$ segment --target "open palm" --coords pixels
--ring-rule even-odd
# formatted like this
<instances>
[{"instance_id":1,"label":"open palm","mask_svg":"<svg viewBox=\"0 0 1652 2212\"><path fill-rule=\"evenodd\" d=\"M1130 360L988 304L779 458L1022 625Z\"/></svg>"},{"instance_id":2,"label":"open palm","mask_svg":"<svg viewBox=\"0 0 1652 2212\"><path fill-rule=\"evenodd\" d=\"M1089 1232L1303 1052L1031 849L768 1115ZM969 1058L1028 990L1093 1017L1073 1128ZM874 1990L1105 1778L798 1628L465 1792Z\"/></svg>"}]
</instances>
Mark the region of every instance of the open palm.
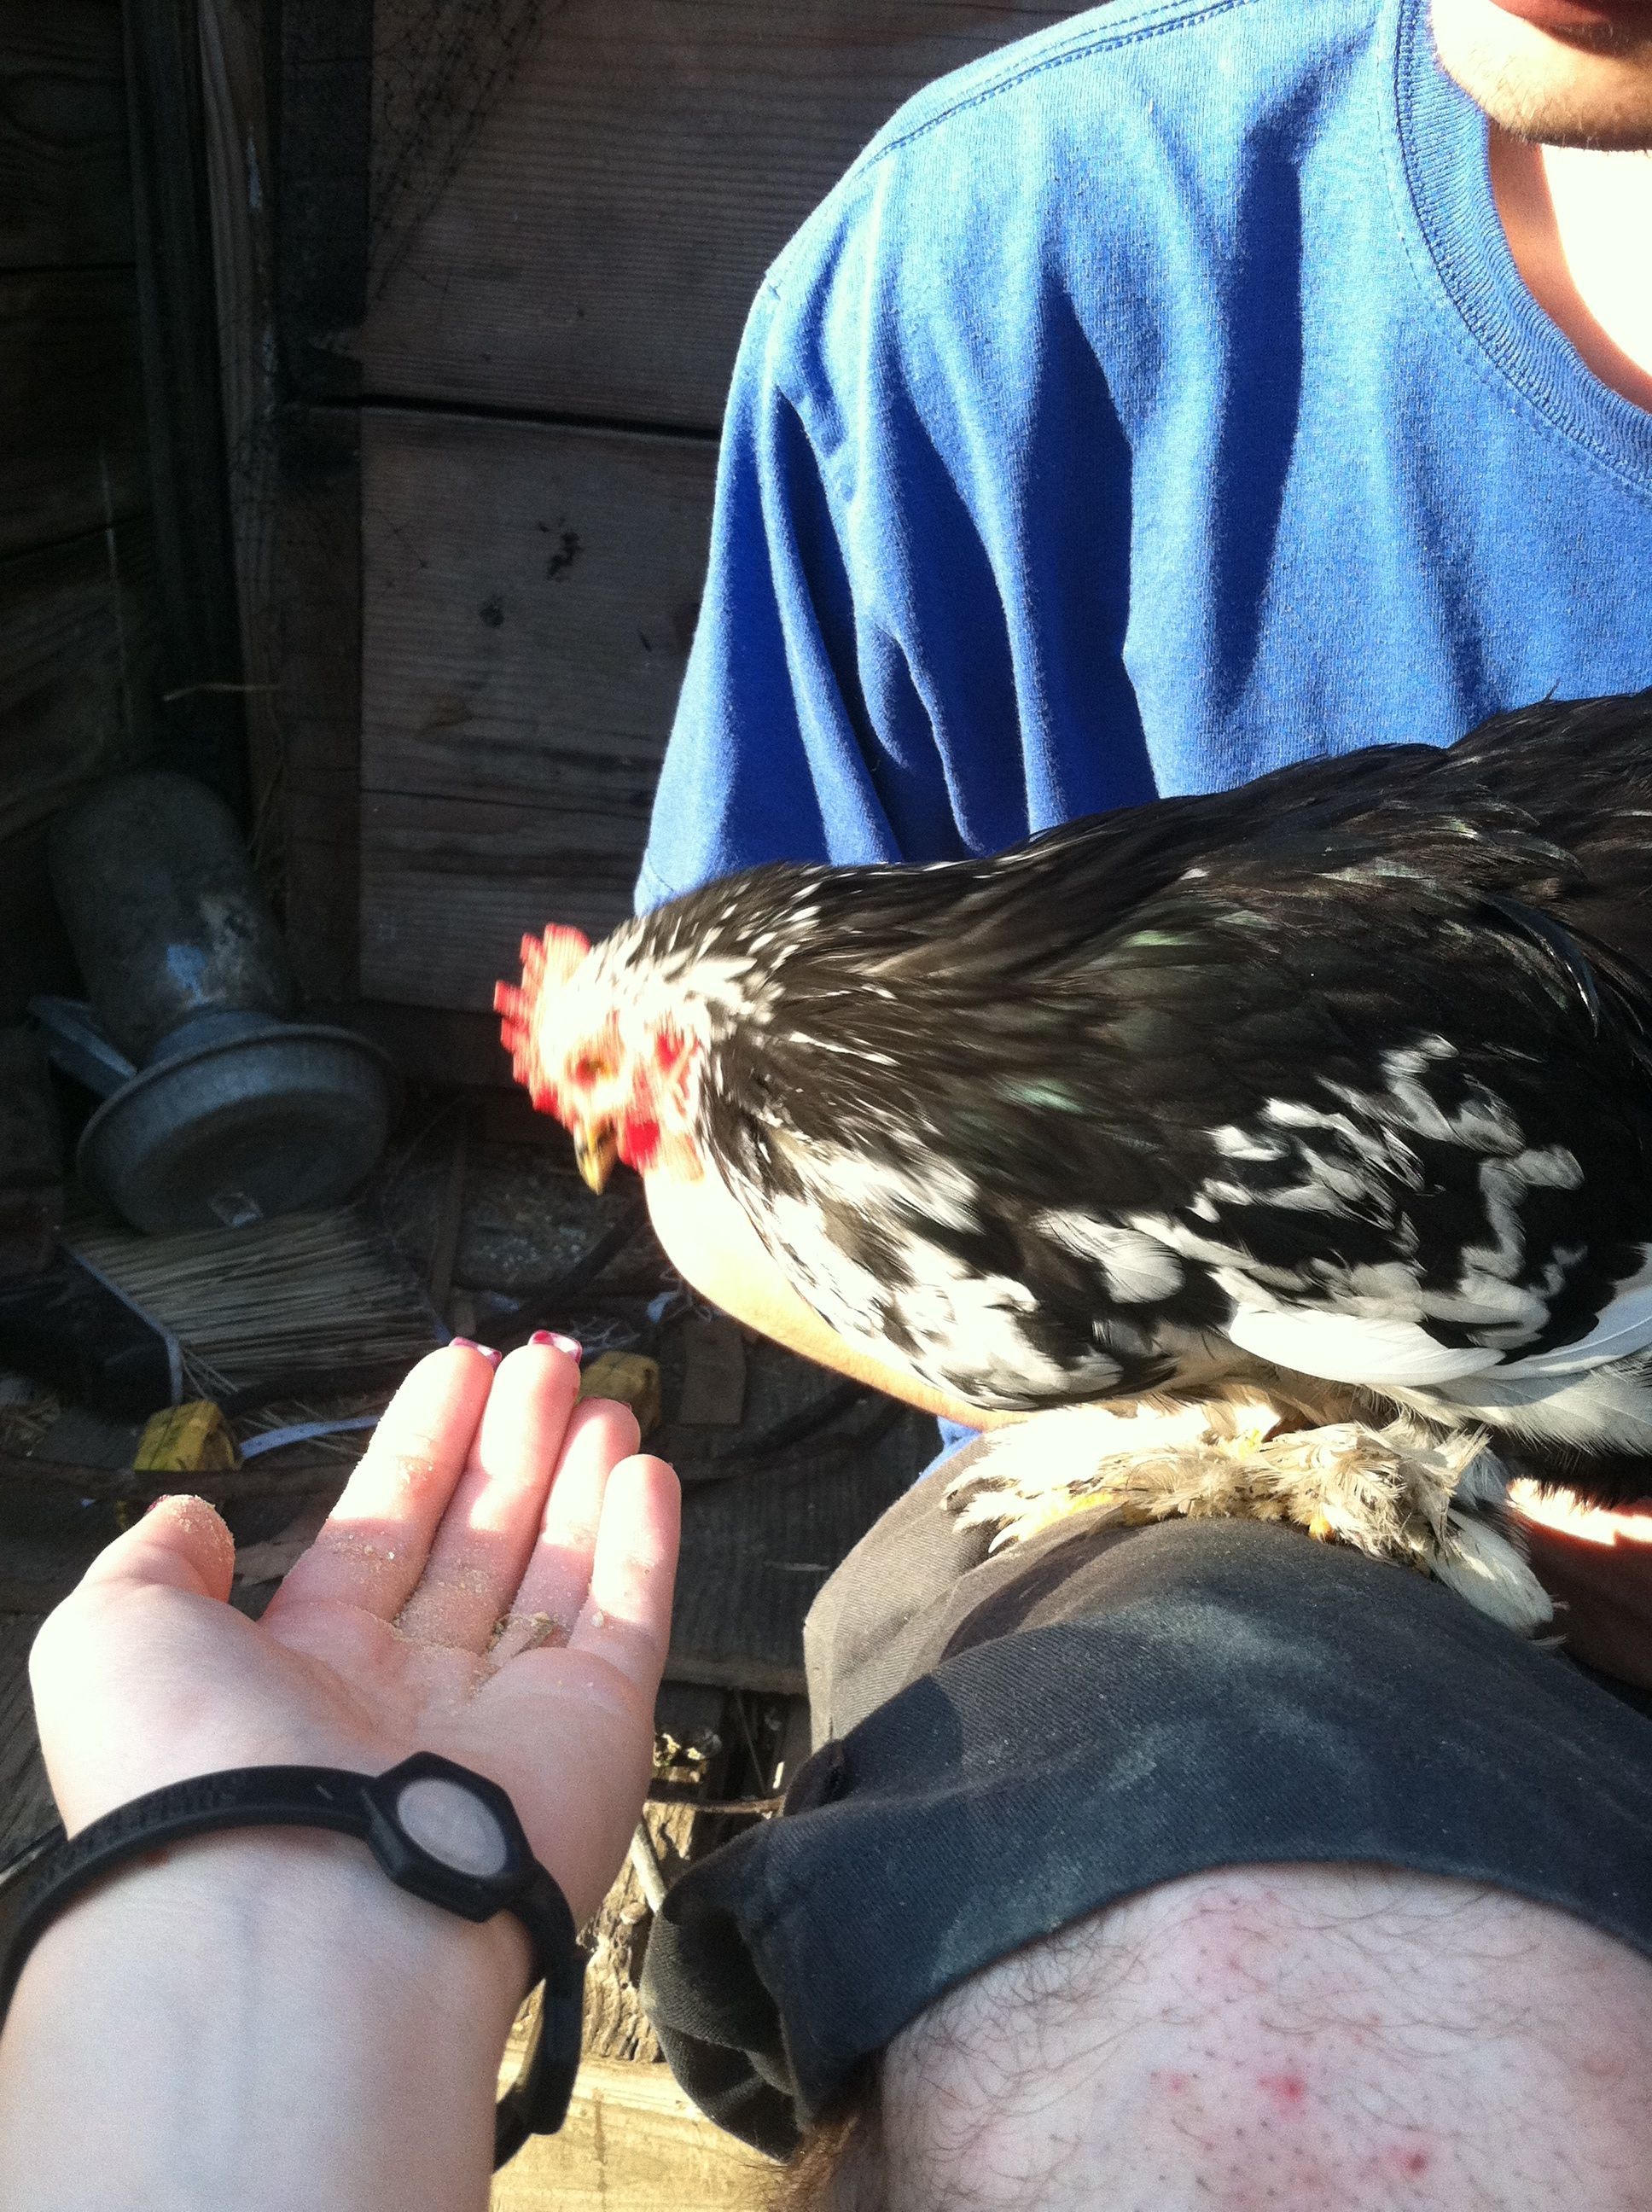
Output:
<instances>
[{"instance_id":1,"label":"open palm","mask_svg":"<svg viewBox=\"0 0 1652 2212\"><path fill-rule=\"evenodd\" d=\"M234 1547L221 1518L197 1498L168 1498L106 1550L42 1629L31 1664L41 1737L53 1790L71 1832L132 1796L196 1773L245 1765L309 1761L378 1772L416 1749L434 1750L491 1777L510 1794L530 1838L582 1920L601 1899L638 1814L651 1765L653 1703L665 1653L677 1540L677 1486L669 1468L636 1454L637 1428L628 1409L600 1401L575 1407L577 1363L550 1343L513 1352L496 1372L476 1348L455 1345L423 1360L403 1386L330 1519L256 1625L228 1606Z\"/></svg>"}]
</instances>

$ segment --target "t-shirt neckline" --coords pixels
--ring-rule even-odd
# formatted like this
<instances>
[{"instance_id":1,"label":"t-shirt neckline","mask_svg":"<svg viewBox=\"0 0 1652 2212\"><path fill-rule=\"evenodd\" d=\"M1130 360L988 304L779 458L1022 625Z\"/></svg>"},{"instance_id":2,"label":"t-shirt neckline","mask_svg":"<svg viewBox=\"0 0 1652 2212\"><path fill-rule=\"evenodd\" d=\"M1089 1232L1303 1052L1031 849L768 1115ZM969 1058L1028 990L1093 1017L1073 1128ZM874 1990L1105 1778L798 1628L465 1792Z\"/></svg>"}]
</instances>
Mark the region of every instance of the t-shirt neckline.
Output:
<instances>
[{"instance_id":1,"label":"t-shirt neckline","mask_svg":"<svg viewBox=\"0 0 1652 2212\"><path fill-rule=\"evenodd\" d=\"M1445 72L1436 58L1430 24L1430 0L1398 0L1394 155L1402 222L1416 229L1415 242L1427 257L1422 281L1434 288L1488 370L1556 431L1639 489L1652 489L1652 414L1599 380L1527 289L1515 262L1492 194L1488 161L1489 125L1483 112Z\"/></svg>"}]
</instances>

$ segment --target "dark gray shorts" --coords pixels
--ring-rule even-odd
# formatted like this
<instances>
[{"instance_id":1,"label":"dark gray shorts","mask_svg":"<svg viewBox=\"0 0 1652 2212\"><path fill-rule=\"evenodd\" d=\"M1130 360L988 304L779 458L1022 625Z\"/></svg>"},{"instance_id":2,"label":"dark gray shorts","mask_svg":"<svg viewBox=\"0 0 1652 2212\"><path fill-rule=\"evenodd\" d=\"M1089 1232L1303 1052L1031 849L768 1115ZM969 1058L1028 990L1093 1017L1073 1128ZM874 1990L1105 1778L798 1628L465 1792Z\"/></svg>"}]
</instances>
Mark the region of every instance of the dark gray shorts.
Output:
<instances>
[{"instance_id":1,"label":"dark gray shorts","mask_svg":"<svg viewBox=\"0 0 1652 2212\"><path fill-rule=\"evenodd\" d=\"M677 2079L713 2119L772 2155L784 2155L853 2069L952 1984L1036 1936L1150 1886L1227 1864L1381 1862L1494 1886L1568 1911L1652 1956L1652 1719L1552 1650L1521 1641L1435 1583L1278 1527L1216 1520L1108 1533L1075 1518L993 1559L981 1530L960 1530L943 1499L956 1460L898 1501L825 1586L809 1619L806 1645L817 1750L789 1790L785 1812L689 1869L668 1895L650 1938L643 1996Z\"/></svg>"}]
</instances>

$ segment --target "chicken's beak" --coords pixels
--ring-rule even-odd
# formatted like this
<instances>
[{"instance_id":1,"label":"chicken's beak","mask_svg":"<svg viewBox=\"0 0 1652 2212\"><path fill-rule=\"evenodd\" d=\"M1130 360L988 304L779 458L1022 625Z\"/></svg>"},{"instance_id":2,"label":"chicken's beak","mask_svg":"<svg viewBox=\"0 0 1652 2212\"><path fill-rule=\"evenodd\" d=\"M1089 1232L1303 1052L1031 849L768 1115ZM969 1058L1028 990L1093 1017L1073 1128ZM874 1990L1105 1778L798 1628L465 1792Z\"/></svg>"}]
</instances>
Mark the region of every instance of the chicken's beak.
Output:
<instances>
[{"instance_id":1,"label":"chicken's beak","mask_svg":"<svg viewBox=\"0 0 1652 2212\"><path fill-rule=\"evenodd\" d=\"M609 1180L617 1157L617 1147L611 1123L604 1122L593 1125L583 1124L574 1132L576 1163L583 1180L593 1193L601 1194Z\"/></svg>"}]
</instances>

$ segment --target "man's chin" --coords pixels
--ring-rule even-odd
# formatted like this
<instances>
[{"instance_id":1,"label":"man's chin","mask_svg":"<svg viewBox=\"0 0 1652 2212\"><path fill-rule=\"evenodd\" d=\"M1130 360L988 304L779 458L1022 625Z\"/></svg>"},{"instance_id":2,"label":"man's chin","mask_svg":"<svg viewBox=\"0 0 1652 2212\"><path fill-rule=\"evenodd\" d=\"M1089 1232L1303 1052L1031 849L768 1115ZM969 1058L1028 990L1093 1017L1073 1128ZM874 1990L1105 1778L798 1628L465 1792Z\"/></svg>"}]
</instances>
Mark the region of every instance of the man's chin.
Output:
<instances>
[{"instance_id":1,"label":"man's chin","mask_svg":"<svg viewBox=\"0 0 1652 2212\"><path fill-rule=\"evenodd\" d=\"M1630 6L1627 0L1599 0L1599 7L1581 5L1581 0L1430 0L1435 46L1443 69L1498 126L1517 137L1547 143L1624 150L1652 148L1652 5Z\"/></svg>"}]
</instances>

